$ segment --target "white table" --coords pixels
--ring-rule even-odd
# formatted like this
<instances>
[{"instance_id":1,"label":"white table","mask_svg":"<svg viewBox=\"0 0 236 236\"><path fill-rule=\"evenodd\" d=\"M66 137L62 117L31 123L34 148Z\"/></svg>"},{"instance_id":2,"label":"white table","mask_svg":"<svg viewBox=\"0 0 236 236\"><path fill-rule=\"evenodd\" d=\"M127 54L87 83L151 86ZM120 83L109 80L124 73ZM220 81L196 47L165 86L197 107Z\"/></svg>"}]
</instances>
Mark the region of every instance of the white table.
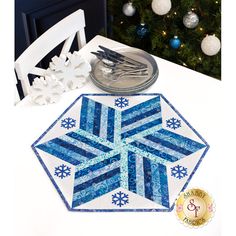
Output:
<instances>
[{"instance_id":1,"label":"white table","mask_svg":"<svg viewBox=\"0 0 236 236\"><path fill-rule=\"evenodd\" d=\"M17 195L15 204L17 208L17 231L19 236L43 236L52 235L62 236L71 234L76 235L91 235L95 233L98 235L119 235L127 233L134 235L148 235L161 233L165 236L173 235L192 236L219 236L219 209L209 225L201 229L195 230L189 229L182 225L178 222L174 213L73 213L69 212L32 151L30 146L67 107L82 93L106 93L96 87L89 81L83 88L66 93L62 97L59 103L45 106L38 106L33 104L28 96L23 99L15 108L14 114L17 119L17 126L15 152L17 156L15 157L16 166L15 170L16 180L16 189ZM215 79L154 56L160 70L157 82L151 87L143 92L150 93L162 93L175 107L198 131L207 141L211 145L210 149L197 172L189 184L188 188L195 187L200 187L210 192L216 201L216 206L219 196L220 190L217 183L220 176L217 169L220 165L219 160L219 156L221 141L218 135L221 131L222 113L221 82ZM80 50L80 54L89 61L94 57L90 52L97 50L100 44L110 48L126 47L124 45L101 36L97 36L84 47Z\"/></svg>"}]
</instances>

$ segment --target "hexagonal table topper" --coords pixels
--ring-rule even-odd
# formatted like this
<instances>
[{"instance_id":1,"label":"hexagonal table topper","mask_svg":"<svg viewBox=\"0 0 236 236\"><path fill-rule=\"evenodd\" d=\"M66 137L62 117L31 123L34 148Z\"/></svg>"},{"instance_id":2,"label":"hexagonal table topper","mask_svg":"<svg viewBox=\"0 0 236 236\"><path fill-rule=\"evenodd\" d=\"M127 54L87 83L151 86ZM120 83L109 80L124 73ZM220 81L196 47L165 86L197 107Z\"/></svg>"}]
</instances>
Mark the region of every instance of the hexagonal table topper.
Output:
<instances>
[{"instance_id":1,"label":"hexagonal table topper","mask_svg":"<svg viewBox=\"0 0 236 236\"><path fill-rule=\"evenodd\" d=\"M72 104L49 128L32 146L41 163L69 210L78 211L169 211L173 209L175 200L180 192L185 189L207 151L210 147L204 140L161 94L139 94L127 96L119 96L107 94L84 94L77 98Z\"/></svg>"}]
</instances>

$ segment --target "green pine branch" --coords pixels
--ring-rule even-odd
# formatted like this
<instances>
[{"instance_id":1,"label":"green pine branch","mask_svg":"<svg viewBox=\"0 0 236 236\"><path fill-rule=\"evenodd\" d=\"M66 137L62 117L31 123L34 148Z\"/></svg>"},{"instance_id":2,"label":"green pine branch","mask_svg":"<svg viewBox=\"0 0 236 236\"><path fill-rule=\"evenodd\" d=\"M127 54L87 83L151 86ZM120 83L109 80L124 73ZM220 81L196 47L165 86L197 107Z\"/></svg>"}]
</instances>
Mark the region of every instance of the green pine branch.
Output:
<instances>
[{"instance_id":1,"label":"green pine branch","mask_svg":"<svg viewBox=\"0 0 236 236\"><path fill-rule=\"evenodd\" d=\"M133 0L132 2L136 9L136 13L134 16L130 17L125 16L122 11L123 4L127 3L129 0L108 0L108 10L113 19L110 26L112 30L110 37L116 40L131 46L142 48L152 54L203 73L216 78L221 79L221 53L211 57L204 54L201 50L201 40L208 34L215 34L220 40L221 36L221 0L172 0L172 7L169 13L163 16L159 16L154 13L151 8L151 4L152 0ZM198 25L195 29L187 29L183 24L183 16L192 9L199 17L200 21ZM137 38L136 27L141 23L145 23L149 29L149 35L144 39ZM176 35L177 35L181 41L182 44L180 48L176 50L171 48L168 41Z\"/></svg>"}]
</instances>

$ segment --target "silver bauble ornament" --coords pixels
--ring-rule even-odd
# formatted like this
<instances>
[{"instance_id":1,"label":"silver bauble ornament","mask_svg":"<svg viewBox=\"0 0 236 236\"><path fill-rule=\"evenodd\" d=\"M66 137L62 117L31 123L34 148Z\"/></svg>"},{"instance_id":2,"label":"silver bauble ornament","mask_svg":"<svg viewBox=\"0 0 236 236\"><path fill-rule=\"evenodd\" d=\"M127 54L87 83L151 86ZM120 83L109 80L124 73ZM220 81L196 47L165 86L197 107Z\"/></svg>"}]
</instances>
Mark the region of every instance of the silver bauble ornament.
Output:
<instances>
[{"instance_id":1,"label":"silver bauble ornament","mask_svg":"<svg viewBox=\"0 0 236 236\"><path fill-rule=\"evenodd\" d=\"M157 14L158 15L163 15L167 14L170 10L172 5L171 2L171 0L153 0L151 5L153 12Z\"/></svg>"},{"instance_id":2,"label":"silver bauble ornament","mask_svg":"<svg viewBox=\"0 0 236 236\"><path fill-rule=\"evenodd\" d=\"M209 56L213 56L217 54L220 51L221 47L221 43L219 39L214 35L207 35L202 41L201 46L201 50L202 48L203 53Z\"/></svg>"},{"instance_id":3,"label":"silver bauble ornament","mask_svg":"<svg viewBox=\"0 0 236 236\"><path fill-rule=\"evenodd\" d=\"M183 18L183 23L185 26L186 27L191 29L195 28L198 24L199 22L199 18L197 14L191 11L189 11Z\"/></svg>"},{"instance_id":4,"label":"silver bauble ornament","mask_svg":"<svg viewBox=\"0 0 236 236\"><path fill-rule=\"evenodd\" d=\"M129 2L123 5L123 7L122 12L123 10L124 15L129 16L133 16L135 14L136 10L137 9L133 6L132 2Z\"/></svg>"}]
</instances>

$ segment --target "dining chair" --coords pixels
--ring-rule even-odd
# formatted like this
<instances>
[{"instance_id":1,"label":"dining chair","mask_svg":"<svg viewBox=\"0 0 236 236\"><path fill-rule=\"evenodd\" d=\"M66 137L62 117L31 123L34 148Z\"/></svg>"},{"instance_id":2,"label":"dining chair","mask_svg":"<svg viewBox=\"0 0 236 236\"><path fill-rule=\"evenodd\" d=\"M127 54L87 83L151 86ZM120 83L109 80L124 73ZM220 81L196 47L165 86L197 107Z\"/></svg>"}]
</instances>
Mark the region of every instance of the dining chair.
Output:
<instances>
[{"instance_id":1,"label":"dining chair","mask_svg":"<svg viewBox=\"0 0 236 236\"><path fill-rule=\"evenodd\" d=\"M85 22L84 11L80 9L66 17L50 28L32 43L20 56L15 62L15 70L18 78L21 82L23 91L23 95L26 96L29 92L30 84L29 80L28 75L31 74L39 76L44 76L46 71L45 69L40 68L36 66L48 53L65 40L60 55L62 57L66 55L69 51L76 35L77 35L78 49L82 48L86 43L85 31L84 30L85 26Z\"/></svg>"}]
</instances>

